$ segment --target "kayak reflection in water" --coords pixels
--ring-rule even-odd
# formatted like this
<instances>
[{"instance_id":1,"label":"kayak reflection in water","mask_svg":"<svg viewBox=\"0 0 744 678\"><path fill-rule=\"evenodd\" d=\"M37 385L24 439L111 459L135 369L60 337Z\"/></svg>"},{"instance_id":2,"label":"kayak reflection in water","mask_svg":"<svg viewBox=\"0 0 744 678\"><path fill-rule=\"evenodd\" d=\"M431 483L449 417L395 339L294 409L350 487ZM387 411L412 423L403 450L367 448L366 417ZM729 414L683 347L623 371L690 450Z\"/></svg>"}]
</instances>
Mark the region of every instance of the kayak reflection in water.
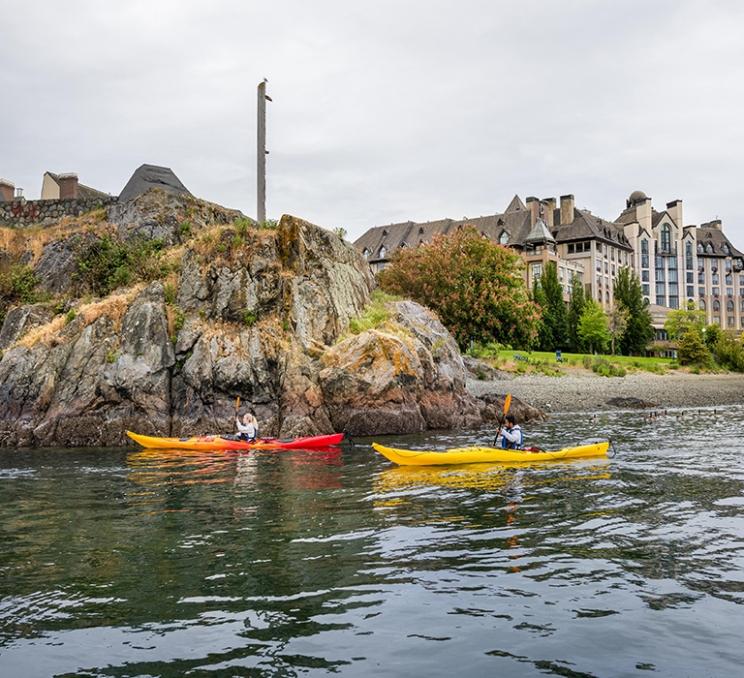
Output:
<instances>
[{"instance_id":1,"label":"kayak reflection in water","mask_svg":"<svg viewBox=\"0 0 744 678\"><path fill-rule=\"evenodd\" d=\"M496 437L501 437L501 447L504 449L523 449L523 433L513 414L506 414L504 426L500 427Z\"/></svg>"},{"instance_id":2,"label":"kayak reflection in water","mask_svg":"<svg viewBox=\"0 0 744 678\"><path fill-rule=\"evenodd\" d=\"M244 414L242 424L236 413L236 425L238 432L238 439L251 442L255 441L258 436L258 422L252 410Z\"/></svg>"}]
</instances>

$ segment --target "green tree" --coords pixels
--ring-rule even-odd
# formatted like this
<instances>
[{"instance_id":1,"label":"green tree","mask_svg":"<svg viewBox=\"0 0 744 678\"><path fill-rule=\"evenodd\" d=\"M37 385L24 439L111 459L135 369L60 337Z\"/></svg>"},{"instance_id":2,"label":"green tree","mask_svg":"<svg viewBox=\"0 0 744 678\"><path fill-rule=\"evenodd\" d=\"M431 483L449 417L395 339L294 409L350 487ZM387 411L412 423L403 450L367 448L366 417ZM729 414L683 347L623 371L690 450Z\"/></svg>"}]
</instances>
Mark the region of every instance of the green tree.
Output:
<instances>
[{"instance_id":1,"label":"green tree","mask_svg":"<svg viewBox=\"0 0 744 678\"><path fill-rule=\"evenodd\" d=\"M689 328L684 331L679 340L678 353L678 360L681 365L691 365L701 367L710 367L712 364L712 357L710 352L703 341L700 333L693 328Z\"/></svg>"},{"instance_id":2,"label":"green tree","mask_svg":"<svg viewBox=\"0 0 744 678\"><path fill-rule=\"evenodd\" d=\"M602 308L596 301L589 299L586 303L579 321L578 331L580 339L588 346L590 352L600 351L604 352L611 338L607 317Z\"/></svg>"},{"instance_id":3,"label":"green tree","mask_svg":"<svg viewBox=\"0 0 744 678\"><path fill-rule=\"evenodd\" d=\"M533 290L533 298L541 307L541 327L539 335L541 349L548 351L565 348L567 341L567 326L566 307L563 297L563 290L558 278L557 266L555 262L549 261L545 266L543 273L535 283Z\"/></svg>"},{"instance_id":4,"label":"green tree","mask_svg":"<svg viewBox=\"0 0 744 678\"><path fill-rule=\"evenodd\" d=\"M624 355L643 354L649 342L653 339L654 335L651 316L643 297L641 284L638 276L627 267L622 267L614 283L614 297L617 304L628 312L628 321L625 331L620 339L620 349Z\"/></svg>"},{"instance_id":5,"label":"green tree","mask_svg":"<svg viewBox=\"0 0 744 678\"><path fill-rule=\"evenodd\" d=\"M738 372L744 372L744 347L740 339L737 339L733 333L721 332L720 336L715 346L714 351L715 357L718 363L723 367Z\"/></svg>"},{"instance_id":6,"label":"green tree","mask_svg":"<svg viewBox=\"0 0 744 678\"><path fill-rule=\"evenodd\" d=\"M697 332L702 336L702 330L705 324L705 312L701 310L697 310L694 301L688 301L687 307L684 309L673 310L668 313L664 327L670 338L675 340L680 338L685 332L691 329Z\"/></svg>"},{"instance_id":7,"label":"green tree","mask_svg":"<svg viewBox=\"0 0 744 678\"><path fill-rule=\"evenodd\" d=\"M714 350L723 335L723 332L718 324L712 324L707 326L704 328L703 335L704 341L709 350Z\"/></svg>"},{"instance_id":8,"label":"green tree","mask_svg":"<svg viewBox=\"0 0 744 678\"><path fill-rule=\"evenodd\" d=\"M584 290L584 285L579 275L575 274L572 278L571 283L571 296L567 312L567 338L569 347L573 350L579 352L583 349L583 345L578 333L579 320L584 309L586 301Z\"/></svg>"},{"instance_id":9,"label":"green tree","mask_svg":"<svg viewBox=\"0 0 744 678\"><path fill-rule=\"evenodd\" d=\"M531 299L523 277L523 262L517 254L485 238L474 227L465 227L450 235L435 237L431 243L414 248L403 248L396 251L389 266L379 274L380 287L386 292L409 297L435 310L446 327L452 332L461 348L465 348L471 339L483 343L494 341L521 347L529 346L538 333L539 308Z\"/></svg>"},{"instance_id":10,"label":"green tree","mask_svg":"<svg viewBox=\"0 0 744 678\"><path fill-rule=\"evenodd\" d=\"M616 304L610 310L607 315L608 319L608 328L611 339L611 354L615 355L616 343L622 337L626 330L629 318L628 310Z\"/></svg>"}]
</instances>

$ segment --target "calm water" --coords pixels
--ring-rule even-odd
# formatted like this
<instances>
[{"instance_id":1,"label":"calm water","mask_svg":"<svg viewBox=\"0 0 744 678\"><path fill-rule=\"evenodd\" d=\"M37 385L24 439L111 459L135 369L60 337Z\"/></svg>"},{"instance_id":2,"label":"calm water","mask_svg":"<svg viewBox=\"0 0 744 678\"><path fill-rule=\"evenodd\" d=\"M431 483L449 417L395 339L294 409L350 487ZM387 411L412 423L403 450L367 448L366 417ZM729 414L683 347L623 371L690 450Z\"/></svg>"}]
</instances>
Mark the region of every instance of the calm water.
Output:
<instances>
[{"instance_id":1,"label":"calm water","mask_svg":"<svg viewBox=\"0 0 744 678\"><path fill-rule=\"evenodd\" d=\"M599 415L594 421L563 416L530 430L530 442L558 445L610 433L620 452L614 460L553 463L520 468L493 466L428 469L394 468L362 443L338 453L157 453L114 451L2 451L0 460L0 676L283 676L336 674L382 676L726 676L741 675L744 605L744 445L741 409L670 414L648 423L638 414ZM486 434L389 438L388 444L438 447L486 441Z\"/></svg>"}]
</instances>

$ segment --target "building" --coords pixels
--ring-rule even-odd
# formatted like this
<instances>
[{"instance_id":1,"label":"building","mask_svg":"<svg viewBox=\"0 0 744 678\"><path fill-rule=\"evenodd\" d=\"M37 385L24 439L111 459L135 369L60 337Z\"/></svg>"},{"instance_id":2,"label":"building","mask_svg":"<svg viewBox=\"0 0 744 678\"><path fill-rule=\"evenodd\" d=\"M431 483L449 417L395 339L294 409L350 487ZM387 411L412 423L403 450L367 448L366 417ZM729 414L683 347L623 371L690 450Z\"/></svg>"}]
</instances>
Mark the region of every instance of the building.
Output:
<instances>
[{"instance_id":1,"label":"building","mask_svg":"<svg viewBox=\"0 0 744 678\"><path fill-rule=\"evenodd\" d=\"M62 174L58 174L47 171L43 174L42 182L42 186L40 199L45 200L72 199L93 199L108 198L109 194L79 183L77 174L72 173Z\"/></svg>"},{"instance_id":2,"label":"building","mask_svg":"<svg viewBox=\"0 0 744 678\"><path fill-rule=\"evenodd\" d=\"M525 261L525 278L530 287L541 274L547 261L555 261L567 297L573 275L581 276L587 294L608 309L614 304L614 281L622 267L630 267L640 277L644 298L649 305L659 341L665 339L663 328L668 310L684 307L691 301L706 312L707 322L728 329L744 330L744 255L724 236L720 219L696 226L684 224L682 199L668 202L663 210L654 209L651 198L641 191L635 191L627 198L625 208L613 222L596 216L589 210L576 208L574 195L545 199L527 198L526 205L516 194L503 213L460 220L445 219L422 223L411 221L370 228L355 243L376 271L383 269L397 248L417 246L466 225L472 226L494 241L517 250Z\"/></svg>"}]
</instances>

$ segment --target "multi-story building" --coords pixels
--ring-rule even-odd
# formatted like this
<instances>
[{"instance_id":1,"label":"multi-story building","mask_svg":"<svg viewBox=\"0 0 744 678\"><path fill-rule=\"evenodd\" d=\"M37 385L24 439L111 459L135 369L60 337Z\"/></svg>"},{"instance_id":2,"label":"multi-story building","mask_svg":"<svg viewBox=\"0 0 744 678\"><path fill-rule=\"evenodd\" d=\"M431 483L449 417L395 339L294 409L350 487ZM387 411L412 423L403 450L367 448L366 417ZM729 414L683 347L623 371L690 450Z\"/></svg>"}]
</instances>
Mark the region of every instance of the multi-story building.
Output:
<instances>
[{"instance_id":1,"label":"multi-story building","mask_svg":"<svg viewBox=\"0 0 744 678\"><path fill-rule=\"evenodd\" d=\"M669 310L683 307L691 300L706 312L707 322L717 324L726 329L744 329L744 254L735 248L723 233L720 220L696 226L684 224L682 200L667 202L662 212L655 210L649 197L641 191L634 191L626 201L626 207L615 221L604 220L588 210L576 208L573 195L545 199L527 198L526 205L516 194L503 213L459 220L445 219L422 223L410 221L371 228L354 243L364 254L375 272L385 268L397 248L417 246L440 234L446 234L466 225L472 226L496 242L514 248L524 258L526 283L531 286L540 275L547 261L555 261L567 299L573 275L580 276L588 294L608 309L613 305L614 281L622 267L630 266L638 274L659 338L663 339L663 324Z\"/></svg>"}]
</instances>

